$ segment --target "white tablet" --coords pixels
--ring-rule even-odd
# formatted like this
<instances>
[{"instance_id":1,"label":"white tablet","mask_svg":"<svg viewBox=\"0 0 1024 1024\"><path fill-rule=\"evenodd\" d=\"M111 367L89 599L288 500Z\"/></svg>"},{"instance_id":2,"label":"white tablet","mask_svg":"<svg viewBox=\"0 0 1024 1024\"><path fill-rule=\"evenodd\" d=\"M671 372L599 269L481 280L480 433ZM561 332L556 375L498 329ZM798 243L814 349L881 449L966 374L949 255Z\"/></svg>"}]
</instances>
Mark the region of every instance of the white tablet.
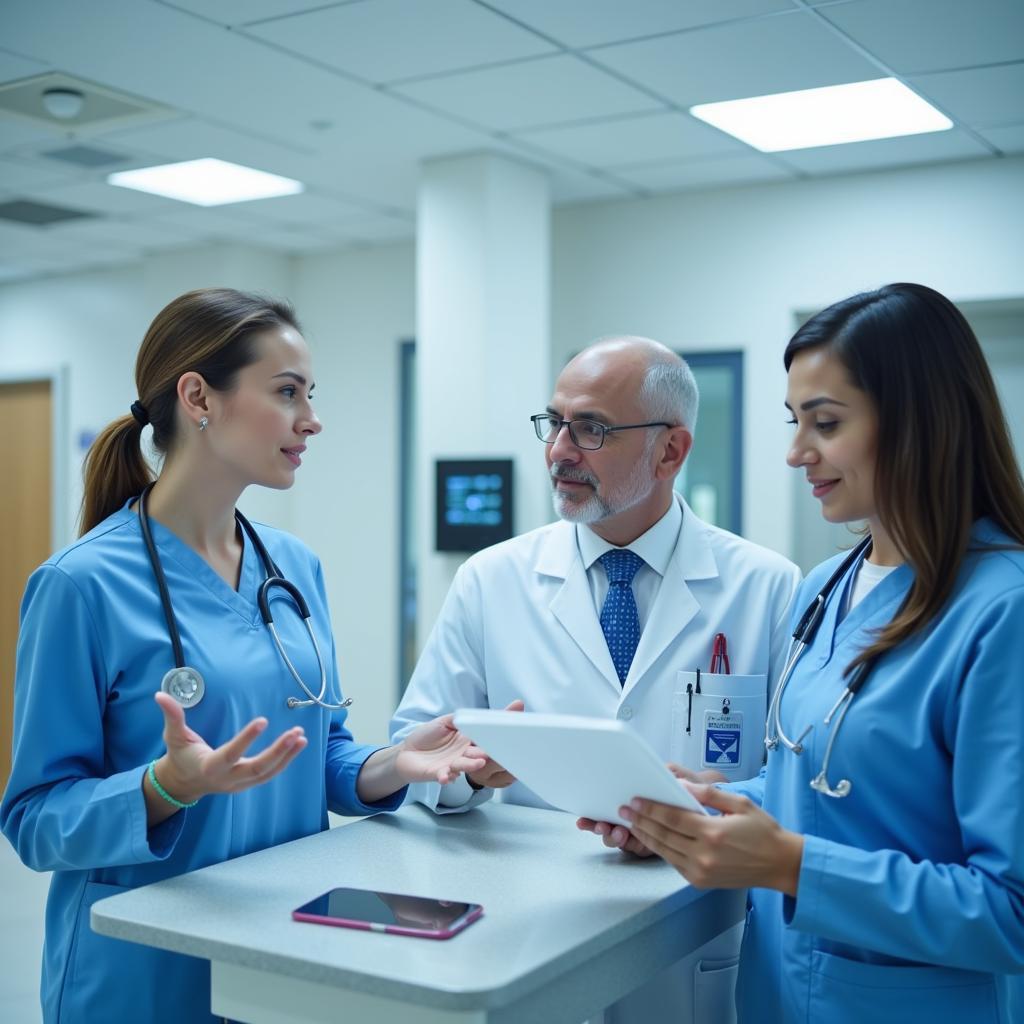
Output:
<instances>
[{"instance_id":1,"label":"white tablet","mask_svg":"<svg viewBox=\"0 0 1024 1024\"><path fill-rule=\"evenodd\" d=\"M617 810L636 796L670 804L701 813L707 813L642 738L620 721L574 716L498 710L462 709L455 712L455 725L493 758L549 804L582 817L625 824Z\"/></svg>"}]
</instances>

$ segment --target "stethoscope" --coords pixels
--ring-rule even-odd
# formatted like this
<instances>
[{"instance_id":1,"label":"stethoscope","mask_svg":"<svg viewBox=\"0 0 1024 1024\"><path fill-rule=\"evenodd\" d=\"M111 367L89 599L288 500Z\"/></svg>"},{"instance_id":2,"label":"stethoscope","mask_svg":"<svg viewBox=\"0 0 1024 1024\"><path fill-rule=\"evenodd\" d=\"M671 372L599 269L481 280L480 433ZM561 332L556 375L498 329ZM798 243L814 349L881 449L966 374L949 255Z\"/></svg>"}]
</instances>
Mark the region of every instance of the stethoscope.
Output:
<instances>
[{"instance_id":1,"label":"stethoscope","mask_svg":"<svg viewBox=\"0 0 1024 1024\"><path fill-rule=\"evenodd\" d=\"M827 602L841 580L866 552L871 545L871 539L869 535L857 545L827 581L804 612L794 632L789 652L779 684L773 696L768 713L765 744L769 750L775 750L780 742L797 756L804 751L803 740L814 727L813 723L807 726L795 741L787 737L782 727L780 713L782 696L796 665L805 649L812 643L823 617ZM810 786L818 792L834 798L841 798L849 795L853 785L849 779L841 779L834 788L828 782L828 773L832 751L840 728L854 698L863 687L874 665L874 660L860 663L840 697L823 719L823 725L830 726L833 716L838 716L829 737L819 773L810 782Z\"/></svg>"},{"instance_id":2,"label":"stethoscope","mask_svg":"<svg viewBox=\"0 0 1024 1024\"><path fill-rule=\"evenodd\" d=\"M291 675L308 699L288 697L286 707L293 709L317 705L328 710L337 710L351 706L352 697L334 705L326 701L327 683L325 667L316 637L311 625L308 606L298 588L283 576L250 522L236 509L233 515L254 546L263 564L266 575L257 592L257 601L263 622L268 628L275 644ZM163 569L152 536L146 502L153 484L149 484L139 497L139 520L142 535L157 583L173 650L175 666L164 675L160 687L185 708L192 708L200 702L205 694L205 683L199 671L185 664L182 646ZM314 695L301 678L283 646L275 627L270 607L269 593L273 587L281 588L291 596L307 629L315 652L320 674L320 694Z\"/></svg>"}]
</instances>

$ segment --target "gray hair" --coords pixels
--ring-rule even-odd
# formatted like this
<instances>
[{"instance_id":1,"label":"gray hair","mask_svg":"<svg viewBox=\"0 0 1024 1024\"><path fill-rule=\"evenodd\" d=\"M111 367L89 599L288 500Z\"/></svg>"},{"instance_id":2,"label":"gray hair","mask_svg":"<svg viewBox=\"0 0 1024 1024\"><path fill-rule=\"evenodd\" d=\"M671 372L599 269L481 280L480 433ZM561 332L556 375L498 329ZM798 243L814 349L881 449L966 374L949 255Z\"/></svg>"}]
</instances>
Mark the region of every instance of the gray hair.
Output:
<instances>
[{"instance_id":1,"label":"gray hair","mask_svg":"<svg viewBox=\"0 0 1024 1024\"><path fill-rule=\"evenodd\" d=\"M685 426L692 435L695 431L699 404L698 386L690 367L681 357L671 358L655 358L644 374L639 397L649 421L662 421Z\"/></svg>"}]
</instances>

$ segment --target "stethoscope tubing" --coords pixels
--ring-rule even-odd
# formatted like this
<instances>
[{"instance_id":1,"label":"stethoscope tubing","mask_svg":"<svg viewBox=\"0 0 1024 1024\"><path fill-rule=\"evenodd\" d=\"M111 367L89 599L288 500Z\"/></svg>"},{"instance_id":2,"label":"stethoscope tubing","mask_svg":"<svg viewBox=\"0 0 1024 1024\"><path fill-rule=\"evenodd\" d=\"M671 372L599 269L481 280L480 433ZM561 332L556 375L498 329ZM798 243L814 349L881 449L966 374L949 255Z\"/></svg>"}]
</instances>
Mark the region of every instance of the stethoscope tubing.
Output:
<instances>
[{"instance_id":1,"label":"stethoscope tubing","mask_svg":"<svg viewBox=\"0 0 1024 1024\"><path fill-rule=\"evenodd\" d=\"M781 721L781 702L787 685L803 653L812 643L823 618L827 603L839 583L866 552L871 544L871 536L861 540L829 578L802 615L794 632L784 668L769 707L765 743L769 750L775 750L780 743L797 756L804 751L803 741L814 727L811 722L794 742L784 732ZM833 788L828 781L828 772L834 745L843 722L856 695L864 686L873 666L873 662L864 662L859 665L851 681L825 717L823 723L831 728L820 771L810 782L811 787L822 794L835 798L847 797L853 787L849 779L843 779ZM832 717L837 715L834 727L831 727Z\"/></svg>"},{"instance_id":2,"label":"stethoscope tubing","mask_svg":"<svg viewBox=\"0 0 1024 1024\"><path fill-rule=\"evenodd\" d=\"M262 620L268 628L274 643L290 674L308 699L289 697L286 702L288 708L293 709L317 705L327 710L339 710L351 706L352 698L348 698L336 705L326 701L327 687L326 669L316 636L311 624L309 607L297 586L284 577L252 525L237 508L234 513L236 520L252 543L263 565L266 575L257 592L257 602ZM287 653L278 635L270 605L269 592L275 587L285 590L293 600L309 634L316 657L320 676L319 693L315 695L305 684ZM154 484L149 484L142 492L139 499L139 516L140 528L157 583L163 610L171 641L176 668L181 669L185 667L184 653L165 576L153 538L146 506L147 498Z\"/></svg>"}]
</instances>

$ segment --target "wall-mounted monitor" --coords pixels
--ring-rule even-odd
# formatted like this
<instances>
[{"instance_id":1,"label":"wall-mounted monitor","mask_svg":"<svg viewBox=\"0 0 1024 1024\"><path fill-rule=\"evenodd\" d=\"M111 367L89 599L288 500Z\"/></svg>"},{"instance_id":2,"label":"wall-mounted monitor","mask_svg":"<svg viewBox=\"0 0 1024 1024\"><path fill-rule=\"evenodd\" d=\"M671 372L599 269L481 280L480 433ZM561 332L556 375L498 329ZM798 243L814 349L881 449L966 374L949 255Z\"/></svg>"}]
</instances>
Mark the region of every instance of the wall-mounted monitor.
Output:
<instances>
[{"instance_id":1,"label":"wall-mounted monitor","mask_svg":"<svg viewBox=\"0 0 1024 1024\"><path fill-rule=\"evenodd\" d=\"M496 459L460 459L440 460L436 461L436 547L437 551L473 552L513 536L513 461L509 458Z\"/></svg>"}]
</instances>

